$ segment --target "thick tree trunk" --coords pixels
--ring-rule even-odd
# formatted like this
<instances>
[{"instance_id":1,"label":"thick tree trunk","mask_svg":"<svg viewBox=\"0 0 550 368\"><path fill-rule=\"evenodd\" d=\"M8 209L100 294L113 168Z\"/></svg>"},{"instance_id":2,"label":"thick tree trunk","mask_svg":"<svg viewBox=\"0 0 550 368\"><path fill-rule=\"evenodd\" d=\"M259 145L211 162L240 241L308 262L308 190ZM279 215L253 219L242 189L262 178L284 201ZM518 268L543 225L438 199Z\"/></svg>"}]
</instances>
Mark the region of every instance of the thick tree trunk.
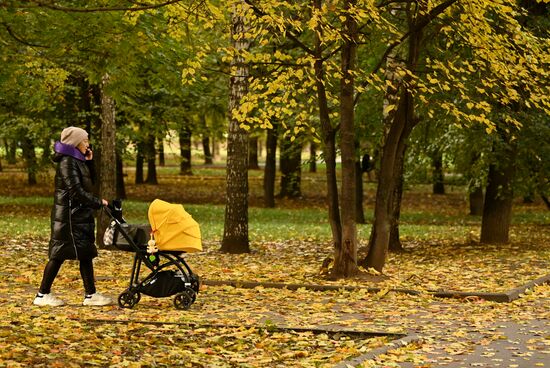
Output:
<instances>
[{"instance_id":1,"label":"thick tree trunk","mask_svg":"<svg viewBox=\"0 0 550 368\"><path fill-rule=\"evenodd\" d=\"M192 175L191 156L191 139L192 133L190 128L186 125L180 129L179 135L180 153L180 175Z\"/></svg>"},{"instance_id":2,"label":"thick tree trunk","mask_svg":"<svg viewBox=\"0 0 550 368\"><path fill-rule=\"evenodd\" d=\"M266 147L266 161L264 171L264 207L271 208L275 207L275 191L276 169L276 158L277 140L278 136L277 132L278 128L278 124L273 124L272 129L267 130Z\"/></svg>"},{"instance_id":3,"label":"thick tree trunk","mask_svg":"<svg viewBox=\"0 0 550 368\"><path fill-rule=\"evenodd\" d=\"M301 196L301 156L302 146L297 141L291 142L288 140L282 140L280 152L280 167L281 175L280 190L279 197L298 198Z\"/></svg>"},{"instance_id":4,"label":"thick tree trunk","mask_svg":"<svg viewBox=\"0 0 550 368\"><path fill-rule=\"evenodd\" d=\"M490 165L489 170L482 220L480 242L490 244L505 244L509 242L509 231L512 214L512 205L513 195L512 182L515 172L515 159L516 149L512 146L508 146L500 152L496 163Z\"/></svg>"},{"instance_id":5,"label":"thick tree trunk","mask_svg":"<svg viewBox=\"0 0 550 368\"><path fill-rule=\"evenodd\" d=\"M100 167L99 190L99 196L110 201L116 197L116 143L115 136L116 132L115 111L115 101L106 93L105 89L109 83L109 79L108 75L104 75L102 79L101 90L101 148ZM96 241L100 247L106 247L103 243L103 235L110 221L109 217L101 210L97 220L97 232Z\"/></svg>"},{"instance_id":6,"label":"thick tree trunk","mask_svg":"<svg viewBox=\"0 0 550 368\"><path fill-rule=\"evenodd\" d=\"M236 253L245 253L250 251L248 233L248 133L240 127L240 123L233 117L233 111L237 109L248 89L248 69L241 52L249 49L249 41L244 37L246 32L244 10L246 6L245 1L242 0L232 6L232 24L231 41L236 54L231 62L230 94L229 103L229 122L227 148L227 189L224 228L224 232L221 247L221 252Z\"/></svg>"},{"instance_id":7,"label":"thick tree trunk","mask_svg":"<svg viewBox=\"0 0 550 368\"><path fill-rule=\"evenodd\" d=\"M37 175L38 166L34 143L28 136L24 136L21 142L23 156L27 171L27 179L28 177L27 183L30 185L37 185L37 180L36 173Z\"/></svg>"},{"instance_id":8,"label":"thick tree trunk","mask_svg":"<svg viewBox=\"0 0 550 368\"><path fill-rule=\"evenodd\" d=\"M309 171L311 173L316 173L317 171L316 158L317 160L317 151L316 153L317 148L316 144L313 142L311 142L310 145L310 152Z\"/></svg>"},{"instance_id":9,"label":"thick tree trunk","mask_svg":"<svg viewBox=\"0 0 550 368\"><path fill-rule=\"evenodd\" d=\"M156 139L152 133L149 133L145 143L146 147L147 167L147 176L145 182L149 184L157 185L158 183L156 165L156 147L155 143Z\"/></svg>"},{"instance_id":10,"label":"thick tree trunk","mask_svg":"<svg viewBox=\"0 0 550 368\"><path fill-rule=\"evenodd\" d=\"M203 150L204 154L204 164L207 165L212 165L213 163L213 158L212 153L210 149L210 140L208 136L203 136L202 141Z\"/></svg>"},{"instance_id":11,"label":"thick tree trunk","mask_svg":"<svg viewBox=\"0 0 550 368\"><path fill-rule=\"evenodd\" d=\"M135 184L144 184L144 172L145 150L145 145L144 143L141 139L137 142L136 147L136 163L135 180Z\"/></svg>"},{"instance_id":12,"label":"thick tree trunk","mask_svg":"<svg viewBox=\"0 0 550 368\"><path fill-rule=\"evenodd\" d=\"M254 137L249 137L249 147L248 156L249 154L248 163L248 168L252 170L257 170L259 169L258 156L258 137L256 136Z\"/></svg>"},{"instance_id":13,"label":"thick tree trunk","mask_svg":"<svg viewBox=\"0 0 550 368\"><path fill-rule=\"evenodd\" d=\"M470 210L469 215L476 216L480 216L483 214L484 198L483 190L481 186L477 185L472 181L470 181L469 196L469 208Z\"/></svg>"},{"instance_id":14,"label":"thick tree trunk","mask_svg":"<svg viewBox=\"0 0 550 368\"><path fill-rule=\"evenodd\" d=\"M163 139L159 138L158 143L159 162L159 166L164 167L165 165L165 159L164 144Z\"/></svg>"},{"instance_id":15,"label":"thick tree trunk","mask_svg":"<svg viewBox=\"0 0 550 368\"><path fill-rule=\"evenodd\" d=\"M443 161L442 152L435 152L432 156L432 176L433 190L433 194L441 195L445 194L444 180Z\"/></svg>"}]
</instances>

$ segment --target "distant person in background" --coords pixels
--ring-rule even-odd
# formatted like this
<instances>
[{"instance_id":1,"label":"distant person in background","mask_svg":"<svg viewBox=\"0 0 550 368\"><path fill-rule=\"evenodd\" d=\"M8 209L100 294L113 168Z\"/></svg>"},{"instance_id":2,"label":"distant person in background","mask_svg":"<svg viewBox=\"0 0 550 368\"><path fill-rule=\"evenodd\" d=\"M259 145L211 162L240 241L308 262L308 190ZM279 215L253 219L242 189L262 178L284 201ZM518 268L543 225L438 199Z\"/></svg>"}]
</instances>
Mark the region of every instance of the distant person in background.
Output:
<instances>
[{"instance_id":1,"label":"distant person in background","mask_svg":"<svg viewBox=\"0 0 550 368\"><path fill-rule=\"evenodd\" d=\"M55 179L54 203L51 214L51 236L49 244L49 260L45 268L40 288L34 300L33 304L41 306L60 306L65 303L51 293L51 287L61 267L65 260L80 260L80 269L85 291L83 305L89 305L100 306L112 304L112 299L96 292L93 265L92 260L98 255L95 243L95 232L94 211L109 203L104 199L100 199L92 194L93 181L87 163L92 161L93 154L89 144L87 132L81 128L73 127L68 127L61 132L61 140L56 142L54 146L55 155L54 160L57 164Z\"/></svg>"},{"instance_id":2,"label":"distant person in background","mask_svg":"<svg viewBox=\"0 0 550 368\"><path fill-rule=\"evenodd\" d=\"M361 162L361 168L363 173L367 173L367 175L368 181L372 181L371 174L374 168L370 155L367 153L363 155Z\"/></svg>"}]
</instances>

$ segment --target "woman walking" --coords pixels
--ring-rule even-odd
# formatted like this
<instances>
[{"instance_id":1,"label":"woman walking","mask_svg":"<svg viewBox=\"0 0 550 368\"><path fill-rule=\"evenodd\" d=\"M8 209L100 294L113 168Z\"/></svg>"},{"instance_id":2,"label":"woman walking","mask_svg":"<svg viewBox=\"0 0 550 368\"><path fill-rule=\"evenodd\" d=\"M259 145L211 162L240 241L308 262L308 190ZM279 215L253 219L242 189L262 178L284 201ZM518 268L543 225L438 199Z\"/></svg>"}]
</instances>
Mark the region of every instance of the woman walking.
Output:
<instances>
[{"instance_id":1,"label":"woman walking","mask_svg":"<svg viewBox=\"0 0 550 368\"><path fill-rule=\"evenodd\" d=\"M85 291L83 305L90 305L99 306L111 304L113 300L96 292L92 259L96 257L94 211L109 203L104 199L100 199L92 194L92 178L86 162L92 160L93 153L89 146L88 135L85 130L75 127L68 127L61 132L61 140L55 143L54 148L55 153L54 160L57 164L55 179L54 203L51 214L51 236L49 244L49 260L45 268L40 288L33 303L42 306L60 306L65 303L51 293L51 287L61 267L65 260L80 260L80 269Z\"/></svg>"}]
</instances>

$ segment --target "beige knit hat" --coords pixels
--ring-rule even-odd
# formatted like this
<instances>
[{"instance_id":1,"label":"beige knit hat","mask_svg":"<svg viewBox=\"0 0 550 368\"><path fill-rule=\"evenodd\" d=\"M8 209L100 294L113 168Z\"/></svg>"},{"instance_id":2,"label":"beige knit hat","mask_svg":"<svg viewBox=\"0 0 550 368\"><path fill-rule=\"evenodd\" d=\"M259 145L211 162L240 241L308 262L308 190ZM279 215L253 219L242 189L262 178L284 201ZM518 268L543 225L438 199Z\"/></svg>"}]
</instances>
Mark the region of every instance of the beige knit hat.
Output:
<instances>
[{"instance_id":1,"label":"beige knit hat","mask_svg":"<svg viewBox=\"0 0 550 368\"><path fill-rule=\"evenodd\" d=\"M72 126L64 129L61 134L61 143L69 145L76 147L83 141L88 138L88 133L83 129L76 127Z\"/></svg>"}]
</instances>

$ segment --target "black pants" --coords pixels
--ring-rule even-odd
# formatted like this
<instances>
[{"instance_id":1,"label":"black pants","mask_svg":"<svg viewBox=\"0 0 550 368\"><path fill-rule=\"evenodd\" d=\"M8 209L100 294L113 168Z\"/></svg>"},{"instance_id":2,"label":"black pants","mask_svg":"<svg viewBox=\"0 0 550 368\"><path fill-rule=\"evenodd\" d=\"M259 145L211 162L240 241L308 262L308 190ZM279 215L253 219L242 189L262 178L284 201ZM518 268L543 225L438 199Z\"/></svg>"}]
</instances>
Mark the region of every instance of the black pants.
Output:
<instances>
[{"instance_id":1,"label":"black pants","mask_svg":"<svg viewBox=\"0 0 550 368\"><path fill-rule=\"evenodd\" d=\"M47 294L51 292L51 287L64 261L55 259L50 259L45 268L43 277L39 292L43 294ZM85 293L89 295L96 293L92 258L87 260L80 260L80 271L83 282Z\"/></svg>"}]
</instances>

